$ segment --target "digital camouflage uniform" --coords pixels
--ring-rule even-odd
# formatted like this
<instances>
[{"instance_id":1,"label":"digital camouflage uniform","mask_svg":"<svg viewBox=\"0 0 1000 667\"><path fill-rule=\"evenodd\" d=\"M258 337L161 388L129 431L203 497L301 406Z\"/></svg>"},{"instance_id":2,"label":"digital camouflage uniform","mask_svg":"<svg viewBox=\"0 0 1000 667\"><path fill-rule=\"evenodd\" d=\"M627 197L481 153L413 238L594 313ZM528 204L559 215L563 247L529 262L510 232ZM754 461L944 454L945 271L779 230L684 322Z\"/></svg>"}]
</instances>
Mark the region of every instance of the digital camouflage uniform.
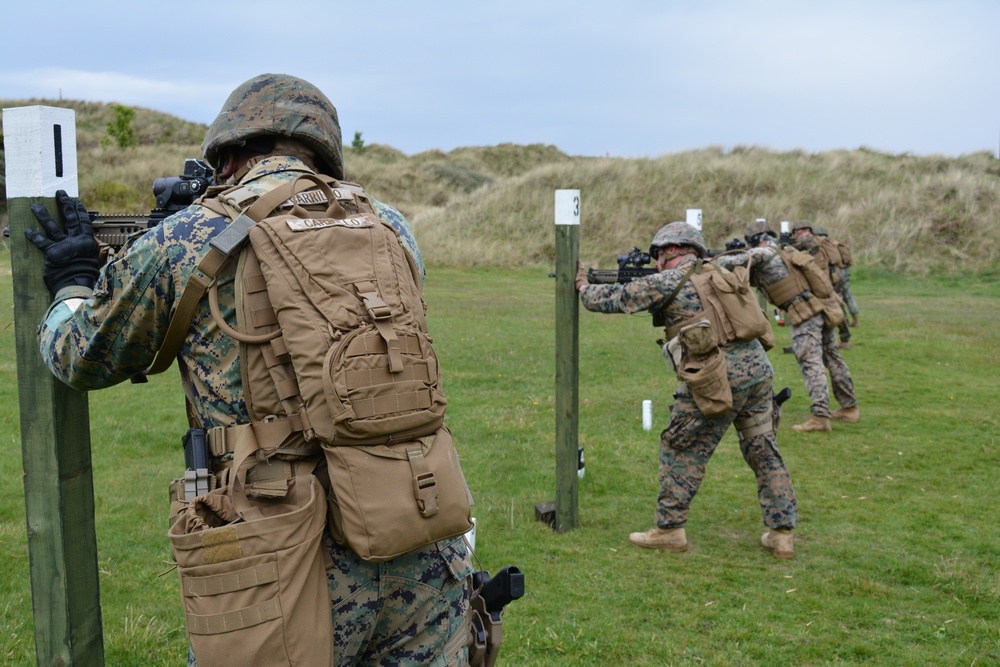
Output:
<instances>
[{"instance_id":1,"label":"digital camouflage uniform","mask_svg":"<svg viewBox=\"0 0 1000 667\"><path fill-rule=\"evenodd\" d=\"M822 313L796 325L790 323L793 352L800 367L811 402L811 412L815 417L831 418L829 391L826 375L829 369L834 396L841 406L847 408L857 405L851 374L839 351L834 330L825 326ZM778 245L771 239L766 245L749 249L740 253L721 256L715 259L715 263L729 268L750 262L751 282L757 286L770 286L789 275L789 271L779 253ZM773 304L780 308L787 304Z\"/></svg>"},{"instance_id":2,"label":"digital camouflage uniform","mask_svg":"<svg viewBox=\"0 0 1000 667\"><path fill-rule=\"evenodd\" d=\"M659 491L655 518L657 527L664 530L685 526L691 503L704 477L707 464L724 434L734 421L772 410L772 368L763 348L757 340L733 342L724 348L733 398L733 407L727 414L714 418L706 418L697 407L686 383L680 383L675 391L670 420L660 439ZM682 260L677 267L624 284L590 285L581 290L582 303L588 310L606 313L634 313L640 311L661 311L666 326L673 326L690 318L703 309L695 287L688 281L670 304L663 305L695 260ZM793 529L797 523L797 504L791 480L777 447L774 431L739 440L742 455L756 476L759 502L764 525L773 529Z\"/></svg>"},{"instance_id":3,"label":"digital camouflage uniform","mask_svg":"<svg viewBox=\"0 0 1000 667\"><path fill-rule=\"evenodd\" d=\"M195 267L208 251L208 241L226 227L228 220L197 204L172 216L130 244L119 256L103 268L93 291L78 286L60 290L40 329L40 348L46 364L59 379L81 391L104 388L125 380L149 367L164 338L173 309ZM442 647L455 632L468 633L463 623L468 605L467 579L473 570L462 537L427 546L385 563L367 563L347 548L326 540L335 566L327 572L335 632L335 652L338 666L389 664L428 665L467 664L464 642L447 661ZM177 360L184 390L201 425L206 428L249 422L243 394L238 343L223 333L213 319L206 299L195 315ZM295 157L267 157L256 162L239 183L261 194L311 171ZM424 271L408 221L393 208L374 201L377 214L396 228ZM228 322L235 322L234 261L219 276L220 309Z\"/></svg>"}]
</instances>

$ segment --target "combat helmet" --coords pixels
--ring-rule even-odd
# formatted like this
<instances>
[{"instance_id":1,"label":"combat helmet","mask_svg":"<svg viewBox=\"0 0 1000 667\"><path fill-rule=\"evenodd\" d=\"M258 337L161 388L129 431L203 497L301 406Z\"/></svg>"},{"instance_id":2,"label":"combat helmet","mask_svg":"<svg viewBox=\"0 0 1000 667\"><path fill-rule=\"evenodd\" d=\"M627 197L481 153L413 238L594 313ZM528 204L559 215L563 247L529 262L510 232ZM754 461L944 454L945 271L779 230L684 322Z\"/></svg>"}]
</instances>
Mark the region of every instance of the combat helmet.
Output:
<instances>
[{"instance_id":1,"label":"combat helmet","mask_svg":"<svg viewBox=\"0 0 1000 667\"><path fill-rule=\"evenodd\" d=\"M825 238L829 236L828 230L823 226L817 226L813 228L813 234L816 236L820 236Z\"/></svg>"},{"instance_id":2,"label":"combat helmet","mask_svg":"<svg viewBox=\"0 0 1000 667\"><path fill-rule=\"evenodd\" d=\"M657 256L656 249L671 245L685 245L695 248L699 257L705 257L707 253L707 247L701 232L685 222L672 222L662 227L655 235L651 243L649 254L653 257Z\"/></svg>"},{"instance_id":3,"label":"combat helmet","mask_svg":"<svg viewBox=\"0 0 1000 667\"><path fill-rule=\"evenodd\" d=\"M344 177L341 129L336 109L327 97L311 83L289 75L279 74L262 74L243 83L230 94L221 111L207 131L202 147L206 160L217 170L220 150L227 146L242 145L251 137L267 136L292 138L301 142L313 150L322 164L316 165L319 170L339 179Z\"/></svg>"},{"instance_id":4,"label":"combat helmet","mask_svg":"<svg viewBox=\"0 0 1000 667\"><path fill-rule=\"evenodd\" d=\"M749 245L755 245L759 241L761 236L766 234L776 239L778 236L769 222L764 219L758 219L748 225L745 231L745 239Z\"/></svg>"},{"instance_id":5,"label":"combat helmet","mask_svg":"<svg viewBox=\"0 0 1000 667\"><path fill-rule=\"evenodd\" d=\"M808 229L812 232L813 227L812 223L808 221L804 220L799 220L792 225L791 231L793 234L797 231L801 229Z\"/></svg>"}]
</instances>

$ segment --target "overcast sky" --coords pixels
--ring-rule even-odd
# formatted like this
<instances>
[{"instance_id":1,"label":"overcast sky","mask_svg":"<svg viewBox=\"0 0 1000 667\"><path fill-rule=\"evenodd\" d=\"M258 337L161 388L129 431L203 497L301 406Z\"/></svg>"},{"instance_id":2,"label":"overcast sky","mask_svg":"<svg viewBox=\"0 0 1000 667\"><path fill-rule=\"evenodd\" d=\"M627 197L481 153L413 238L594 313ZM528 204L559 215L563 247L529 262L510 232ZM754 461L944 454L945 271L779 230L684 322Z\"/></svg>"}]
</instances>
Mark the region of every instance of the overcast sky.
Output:
<instances>
[{"instance_id":1,"label":"overcast sky","mask_svg":"<svg viewBox=\"0 0 1000 667\"><path fill-rule=\"evenodd\" d=\"M339 109L346 144L360 130L366 142L387 144L408 153L513 142L553 144L572 155L642 157L712 146L760 145L775 150L873 149L893 153L957 155L985 150L997 155L1000 131L1000 0L616 0L609 2L546 0L465 1L330 0L262 1L34 0L4 3L0 49L0 99L59 98L121 103L164 111L192 121L210 123L233 87L262 72L283 72L305 78L323 89Z\"/></svg>"}]
</instances>

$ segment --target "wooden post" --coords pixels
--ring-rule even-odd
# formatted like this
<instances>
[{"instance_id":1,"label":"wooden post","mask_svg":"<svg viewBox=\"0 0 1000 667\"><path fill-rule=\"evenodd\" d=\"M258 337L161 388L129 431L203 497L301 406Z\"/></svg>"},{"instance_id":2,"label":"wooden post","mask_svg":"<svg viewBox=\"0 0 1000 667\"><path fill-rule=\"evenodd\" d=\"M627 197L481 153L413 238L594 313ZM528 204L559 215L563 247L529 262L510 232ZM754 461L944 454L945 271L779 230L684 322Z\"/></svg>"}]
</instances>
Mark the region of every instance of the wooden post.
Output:
<instances>
[{"instance_id":1,"label":"wooden post","mask_svg":"<svg viewBox=\"0 0 1000 667\"><path fill-rule=\"evenodd\" d=\"M579 346L578 339L579 301L575 283L579 254L580 190L556 190L555 195L556 250L556 377L555 399L556 419L556 481L557 485L555 523L556 531L572 530L578 526L578 368Z\"/></svg>"},{"instance_id":2,"label":"wooden post","mask_svg":"<svg viewBox=\"0 0 1000 667\"><path fill-rule=\"evenodd\" d=\"M25 227L40 228L29 207L42 202L58 220L53 197L58 188L77 196L75 117L73 110L39 106L3 109L4 142L14 300L15 336L26 515L37 666L102 666L104 662L94 510L94 496L87 396L59 382L44 365L39 351L36 330L53 298L43 281L44 255L24 237Z\"/></svg>"}]
</instances>

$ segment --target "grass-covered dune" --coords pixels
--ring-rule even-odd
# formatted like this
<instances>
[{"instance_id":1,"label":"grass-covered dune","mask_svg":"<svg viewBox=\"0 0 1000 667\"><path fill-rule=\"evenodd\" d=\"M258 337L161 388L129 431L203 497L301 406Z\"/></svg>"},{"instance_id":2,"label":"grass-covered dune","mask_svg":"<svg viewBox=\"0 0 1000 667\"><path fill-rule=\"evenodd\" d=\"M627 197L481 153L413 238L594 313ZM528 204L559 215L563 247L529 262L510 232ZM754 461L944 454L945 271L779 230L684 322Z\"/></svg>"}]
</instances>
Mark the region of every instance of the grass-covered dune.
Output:
<instances>
[{"instance_id":1,"label":"grass-covered dune","mask_svg":"<svg viewBox=\"0 0 1000 667\"><path fill-rule=\"evenodd\" d=\"M601 158L568 156L552 145L503 145L405 154L387 145L345 146L347 178L363 183L376 197L399 208L414 224L424 254L430 265L479 266L551 265L554 258L554 190L566 188L581 190L581 254L585 262L606 265L634 245L645 247L660 224L685 218L686 208L702 209L707 242L717 247L742 232L746 223L761 216L775 223L805 219L829 228L834 235L851 243L859 266L908 273L994 273L1000 264L1000 161L987 151L955 157L886 154L864 149L812 153L741 146L728 151L714 147L647 158ZM98 103L44 100L0 101L4 107L39 103L76 109L81 196L90 209L105 212L140 212L153 207L151 184L156 177L180 174L186 157L199 157L204 126L146 109L136 109L131 124L138 146L120 149L109 139L107 127L115 118L112 106Z\"/></svg>"}]
</instances>

